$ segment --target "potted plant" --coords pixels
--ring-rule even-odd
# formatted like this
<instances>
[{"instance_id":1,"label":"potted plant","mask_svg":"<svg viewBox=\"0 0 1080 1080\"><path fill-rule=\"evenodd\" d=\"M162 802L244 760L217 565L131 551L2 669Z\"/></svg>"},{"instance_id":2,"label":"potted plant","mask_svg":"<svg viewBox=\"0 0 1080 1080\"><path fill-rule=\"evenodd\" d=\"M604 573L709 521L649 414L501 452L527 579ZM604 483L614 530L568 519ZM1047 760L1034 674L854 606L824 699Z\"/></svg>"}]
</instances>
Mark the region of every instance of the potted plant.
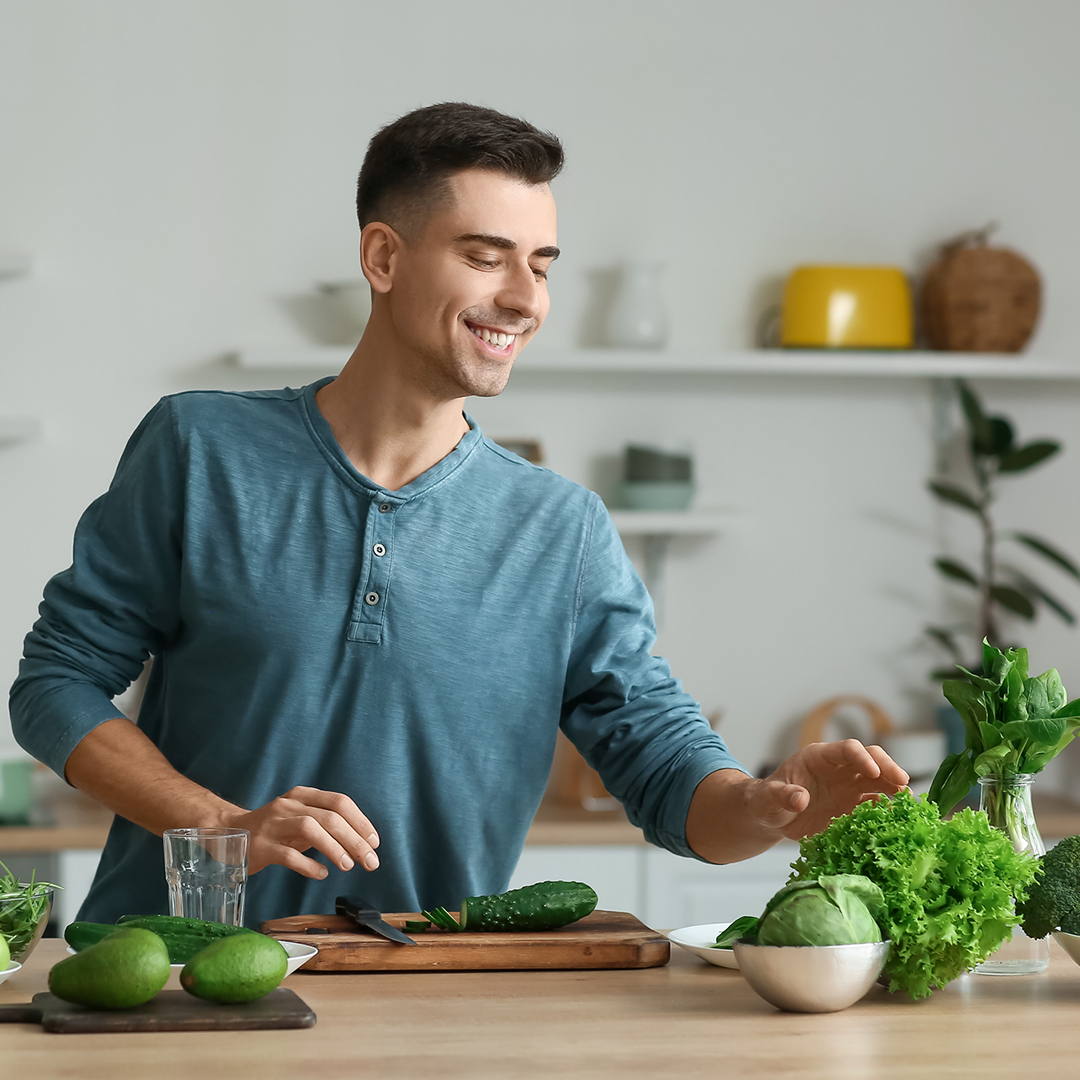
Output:
<instances>
[{"instance_id":1,"label":"potted plant","mask_svg":"<svg viewBox=\"0 0 1080 1080\"><path fill-rule=\"evenodd\" d=\"M964 664L977 674L982 674L982 642L1005 649L1002 626L1004 616L1015 616L1030 622L1044 609L1048 609L1069 626L1075 625L1076 615L1062 600L1023 570L1002 558L1003 549L1026 549L1060 572L1080 582L1080 568L1072 558L1046 539L1028 532L1002 529L994 516L999 479L1027 472L1055 456L1061 449L1060 442L1044 439L1021 443L1016 436L1015 425L1004 415L988 415L977 395L964 380L956 379L955 384L965 422L962 458L948 473L928 482L929 489L939 501L970 514L979 530L979 561L974 567L950 555L934 559L935 566L947 581L969 588L974 602L973 617L956 624L928 626L925 633L948 651L954 664ZM939 667L930 676L937 681L956 677L955 667Z\"/></svg>"}]
</instances>

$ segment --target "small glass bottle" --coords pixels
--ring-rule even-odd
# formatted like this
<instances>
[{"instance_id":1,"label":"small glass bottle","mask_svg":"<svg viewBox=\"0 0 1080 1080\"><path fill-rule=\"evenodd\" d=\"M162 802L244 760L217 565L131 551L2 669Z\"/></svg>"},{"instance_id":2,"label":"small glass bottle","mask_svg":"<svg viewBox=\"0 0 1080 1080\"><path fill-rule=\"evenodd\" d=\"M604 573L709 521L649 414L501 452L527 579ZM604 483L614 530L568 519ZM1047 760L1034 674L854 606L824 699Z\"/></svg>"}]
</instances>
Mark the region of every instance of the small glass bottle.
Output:
<instances>
[{"instance_id":1,"label":"small glass bottle","mask_svg":"<svg viewBox=\"0 0 1080 1080\"><path fill-rule=\"evenodd\" d=\"M980 792L980 809L986 812L991 825L1008 834L1016 851L1025 851L1035 855L1045 855L1045 848L1036 823L1031 801L1033 774L1017 774L1004 778L991 776L979 778ZM1013 929L1012 938L986 960L973 969L979 974L1002 975L1032 974L1046 970L1049 963L1049 945L1047 939L1033 939L1027 936L1019 926Z\"/></svg>"}]
</instances>

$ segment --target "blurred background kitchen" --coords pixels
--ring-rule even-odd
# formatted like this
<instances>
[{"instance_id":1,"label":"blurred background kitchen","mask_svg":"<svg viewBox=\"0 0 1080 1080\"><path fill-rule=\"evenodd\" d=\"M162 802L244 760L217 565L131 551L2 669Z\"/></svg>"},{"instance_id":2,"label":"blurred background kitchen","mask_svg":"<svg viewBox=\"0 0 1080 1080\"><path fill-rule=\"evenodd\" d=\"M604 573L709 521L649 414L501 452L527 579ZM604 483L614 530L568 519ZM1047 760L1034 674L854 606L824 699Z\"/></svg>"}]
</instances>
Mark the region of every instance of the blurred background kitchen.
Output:
<instances>
[{"instance_id":1,"label":"blurred background kitchen","mask_svg":"<svg viewBox=\"0 0 1080 1080\"><path fill-rule=\"evenodd\" d=\"M1000 483L999 521L1080 553L1080 357L1073 311L1080 288L1080 145L1074 137L1080 7L1071 0L738 0L486 2L373 4L356 0L0 0L0 682L10 686L45 580L68 564L76 519L108 483L128 435L159 396L192 388L248 389L311 382L343 363L359 329L340 284L358 280L353 184L368 140L379 126L423 103L464 99L523 116L564 140L569 164L555 185L563 255L551 274L552 315L500 398L468 403L486 435L535 445L546 466L599 491L616 511L628 550L663 604L658 646L741 760L754 772L792 751L808 713L839 694L866 697L900 732L935 735L940 692L928 675L946 659L924 628L961 619L971 591L941 577L934 558L977 559L977 529L927 490L963 424L947 378L918 325L914 353L862 354L845 370L822 352L796 371L770 360L784 281L795 266L820 263L899 266L915 293L944 241L994 220L992 243L1021 252L1041 276L1041 314L1021 354L971 361L971 382L989 410L1007 413L1025 441L1047 436L1063 444L1053 461ZM519 876L582 876L598 885L602 906L632 909L659 927L735 917L774 891L777 870L705 868L646 848L567 757ZM0 858L70 885L57 916L70 919L102 838L102 819L81 811L57 779L38 774L27 826L14 812L0 834ZM627 511L621 463L630 443L693 459L693 498L685 510ZM1072 697L1080 693L1080 636L1041 603L1038 619L1006 623L1010 639L1029 645L1035 671L1057 666ZM1080 754L1065 752L1038 782L1043 795L1080 801ZM1080 584L1022 549L1013 562L1038 574L1062 607L1080 609ZM870 736L874 714L861 705L818 716L826 734ZM17 764L22 754L0 724L0 760ZM650 326L627 326L626 307L649 314ZM9 807L21 774L4 766Z\"/></svg>"}]
</instances>

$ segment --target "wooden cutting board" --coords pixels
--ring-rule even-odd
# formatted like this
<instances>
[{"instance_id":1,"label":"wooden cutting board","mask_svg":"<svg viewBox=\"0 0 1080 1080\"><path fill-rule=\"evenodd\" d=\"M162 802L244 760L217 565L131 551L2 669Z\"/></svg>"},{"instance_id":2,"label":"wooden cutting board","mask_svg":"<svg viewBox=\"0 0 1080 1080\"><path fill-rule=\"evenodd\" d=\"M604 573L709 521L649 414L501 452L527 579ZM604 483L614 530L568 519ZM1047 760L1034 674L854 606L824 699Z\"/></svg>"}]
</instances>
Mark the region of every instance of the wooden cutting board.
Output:
<instances>
[{"instance_id":1,"label":"wooden cutting board","mask_svg":"<svg viewBox=\"0 0 1080 1080\"><path fill-rule=\"evenodd\" d=\"M308 1028L315 1026L316 1016L309 1006L291 990L279 988L260 999L242 1004L223 1005L202 1001L182 990L162 991L148 1003L131 1009L117 1010L95 1010L66 1002L47 992L37 993L29 1004L0 1004L0 1023L40 1023L46 1032L79 1033L153 1031L236 1030Z\"/></svg>"},{"instance_id":2,"label":"wooden cutting board","mask_svg":"<svg viewBox=\"0 0 1080 1080\"><path fill-rule=\"evenodd\" d=\"M624 969L662 966L670 960L670 944L665 937L648 928L630 913L599 911L561 929L538 932L445 932L433 930L412 934L416 945L397 944L358 927L343 915L305 915L263 922L259 930L277 938L314 944L320 951L297 972L392 971L458 971L571 969ZM405 920L420 920L420 914L383 914L389 924L402 929ZM313 930L327 929L331 933L309 933Z\"/></svg>"}]
</instances>

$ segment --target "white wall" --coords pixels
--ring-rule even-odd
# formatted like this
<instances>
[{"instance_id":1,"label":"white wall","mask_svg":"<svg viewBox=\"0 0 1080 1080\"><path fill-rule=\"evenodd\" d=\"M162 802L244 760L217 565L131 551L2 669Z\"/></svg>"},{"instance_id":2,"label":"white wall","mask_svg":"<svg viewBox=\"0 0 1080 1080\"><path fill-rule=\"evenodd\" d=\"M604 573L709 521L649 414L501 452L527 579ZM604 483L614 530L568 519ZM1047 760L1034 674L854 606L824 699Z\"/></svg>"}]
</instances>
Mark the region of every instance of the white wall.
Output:
<instances>
[{"instance_id":1,"label":"white wall","mask_svg":"<svg viewBox=\"0 0 1080 1080\"><path fill-rule=\"evenodd\" d=\"M159 395L195 386L254 387L274 381L230 370L221 355L242 345L307 343L291 312L318 282L356 275L352 187L373 129L411 107L447 98L472 100L526 116L565 139L569 167L557 183L563 256L551 278L555 304L544 348L575 345L588 318L590 273L630 256L664 260L673 350L745 347L758 309L790 266L803 261L893 262L917 271L939 240L991 218L1044 272L1046 310L1031 353L1077 363L1071 299L1080 289L1080 213L1074 191L1080 156L1074 132L1080 7L1070 0L908 0L900 5L851 0L486 3L247 0L0 0L0 248L28 250L38 259L32 278L0 284L0 415L40 415L45 438L0 453L0 683L9 684L45 579L66 564L77 515L106 485L127 435ZM721 730L751 767L774 754L793 721L817 700L841 690L868 692L910 723L928 712L919 630L943 600L928 563L947 524L960 543L967 525L936 512L922 486L931 466L929 390L922 382L729 379L557 379L520 372L503 398L469 406L490 435L540 436L552 467L588 483L627 440L691 440L698 458L702 503L741 508L747 524L721 539L677 544L669 567L668 620L659 645L706 708L726 711ZM990 402L1011 408L1026 433L1063 436L1069 452L1004 496L1002 513L1077 550L1080 391L987 386ZM1047 621L1025 634L1042 666L1056 665L1080 693L1079 638Z\"/></svg>"}]
</instances>

